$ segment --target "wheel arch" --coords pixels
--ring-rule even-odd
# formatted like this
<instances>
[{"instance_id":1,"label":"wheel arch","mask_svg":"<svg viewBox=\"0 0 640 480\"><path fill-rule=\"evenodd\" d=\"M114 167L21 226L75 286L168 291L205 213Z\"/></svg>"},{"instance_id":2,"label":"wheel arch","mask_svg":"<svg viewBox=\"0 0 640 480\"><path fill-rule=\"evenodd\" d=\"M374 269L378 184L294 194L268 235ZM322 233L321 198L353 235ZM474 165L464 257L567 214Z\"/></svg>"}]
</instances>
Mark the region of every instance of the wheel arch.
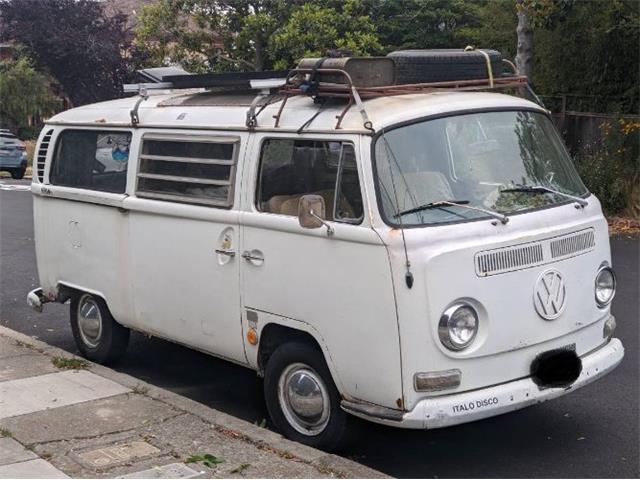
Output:
<instances>
[{"instance_id":1,"label":"wheel arch","mask_svg":"<svg viewBox=\"0 0 640 480\"><path fill-rule=\"evenodd\" d=\"M296 326L286 325L281 323L269 322L260 330L259 342L257 356L257 370L259 375L263 376L265 368L269 358L280 345L290 342L296 342L307 343L310 347L315 348L322 354L330 372L337 389L343 396L344 389L329 350L321 335L309 325L302 322L295 322L301 324Z\"/></svg>"}]
</instances>

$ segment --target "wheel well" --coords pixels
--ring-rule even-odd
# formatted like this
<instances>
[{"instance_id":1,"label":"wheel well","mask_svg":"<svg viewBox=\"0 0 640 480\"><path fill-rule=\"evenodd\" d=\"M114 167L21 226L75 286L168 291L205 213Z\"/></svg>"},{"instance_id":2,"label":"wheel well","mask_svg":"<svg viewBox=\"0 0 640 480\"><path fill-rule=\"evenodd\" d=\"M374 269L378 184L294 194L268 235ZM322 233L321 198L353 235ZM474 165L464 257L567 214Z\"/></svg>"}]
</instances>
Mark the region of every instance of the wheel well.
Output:
<instances>
[{"instance_id":1,"label":"wheel well","mask_svg":"<svg viewBox=\"0 0 640 480\"><path fill-rule=\"evenodd\" d=\"M61 283L58 283L58 291L56 301L60 303L65 303L73 297L86 293L81 290L71 287Z\"/></svg>"},{"instance_id":2,"label":"wheel well","mask_svg":"<svg viewBox=\"0 0 640 480\"><path fill-rule=\"evenodd\" d=\"M313 336L306 332L289 327L283 326L278 324L270 323L265 326L262 331L260 337L260 342L258 354L258 373L262 375L269 359L275 350L281 345L288 342L297 342L306 343L323 353L319 344Z\"/></svg>"}]
</instances>

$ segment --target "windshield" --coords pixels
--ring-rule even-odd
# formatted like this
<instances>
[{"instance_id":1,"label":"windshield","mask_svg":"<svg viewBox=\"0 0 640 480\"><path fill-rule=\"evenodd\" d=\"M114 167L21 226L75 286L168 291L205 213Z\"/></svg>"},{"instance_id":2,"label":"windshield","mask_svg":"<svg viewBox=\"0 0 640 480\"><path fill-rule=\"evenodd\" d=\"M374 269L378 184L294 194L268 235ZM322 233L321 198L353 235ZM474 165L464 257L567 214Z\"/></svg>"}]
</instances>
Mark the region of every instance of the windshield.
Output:
<instances>
[{"instance_id":1,"label":"windshield","mask_svg":"<svg viewBox=\"0 0 640 480\"><path fill-rule=\"evenodd\" d=\"M488 213L463 207L462 204L508 215L513 213L570 201L563 193L574 196L584 196L587 192L550 120L546 115L529 111L496 111L452 116L420 122L393 129L378 138L375 145L375 157L380 207L388 224L406 226L459 221L489 217ZM544 187L558 192L528 189L522 186ZM455 203L444 205L437 202Z\"/></svg>"}]
</instances>

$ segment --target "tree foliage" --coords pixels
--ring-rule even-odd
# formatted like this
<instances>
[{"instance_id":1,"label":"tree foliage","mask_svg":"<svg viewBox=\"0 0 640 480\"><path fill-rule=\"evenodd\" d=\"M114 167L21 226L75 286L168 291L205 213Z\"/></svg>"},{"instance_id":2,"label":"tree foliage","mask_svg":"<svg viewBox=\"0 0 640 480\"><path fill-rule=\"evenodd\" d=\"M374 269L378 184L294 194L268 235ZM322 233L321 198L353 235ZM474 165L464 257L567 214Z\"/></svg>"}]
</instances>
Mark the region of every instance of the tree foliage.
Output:
<instances>
[{"instance_id":1,"label":"tree foliage","mask_svg":"<svg viewBox=\"0 0 640 480\"><path fill-rule=\"evenodd\" d=\"M150 62L162 63L177 62L196 71L260 70L292 67L301 58L307 55L323 55L328 49L343 49L359 56L379 52L381 48L375 27L358 0L336 1L327 0L308 3L298 0L293 1L277 0L228 1L214 0L161 0L144 8L137 31L138 43L150 50ZM213 39L220 41L223 48L214 44Z\"/></svg>"},{"instance_id":2,"label":"tree foliage","mask_svg":"<svg viewBox=\"0 0 640 480\"><path fill-rule=\"evenodd\" d=\"M35 70L32 60L25 56L21 56L17 58L0 61L0 122L3 127L7 127L21 135L29 128L31 121L37 121L41 118L51 114L59 107L60 102L51 92L50 86L52 81L49 77Z\"/></svg>"},{"instance_id":3,"label":"tree foliage","mask_svg":"<svg viewBox=\"0 0 640 480\"><path fill-rule=\"evenodd\" d=\"M120 95L122 81L131 74L137 53L129 48L132 37L126 26L126 17L121 14L106 16L102 3L89 0L1 0L0 5L0 17L1 21L0 40L18 42L27 48L39 69L50 73L58 82L75 105L111 98Z\"/></svg>"},{"instance_id":4,"label":"tree foliage","mask_svg":"<svg viewBox=\"0 0 640 480\"><path fill-rule=\"evenodd\" d=\"M354 1L347 1L340 7L322 6L318 4L306 4L294 10L286 23L275 32L268 45L269 50L274 60L274 67L279 68L287 68L296 64L301 58L325 56L328 50L338 50L353 56L365 56L382 50L375 27L371 20L359 7L358 3Z\"/></svg>"}]
</instances>

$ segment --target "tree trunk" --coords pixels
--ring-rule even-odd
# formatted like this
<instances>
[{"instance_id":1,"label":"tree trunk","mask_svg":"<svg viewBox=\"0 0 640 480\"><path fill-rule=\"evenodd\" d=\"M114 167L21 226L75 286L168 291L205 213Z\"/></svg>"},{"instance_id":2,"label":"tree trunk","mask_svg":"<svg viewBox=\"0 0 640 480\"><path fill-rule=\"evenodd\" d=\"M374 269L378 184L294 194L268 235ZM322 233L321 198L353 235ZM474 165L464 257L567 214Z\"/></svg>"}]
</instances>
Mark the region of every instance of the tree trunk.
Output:
<instances>
[{"instance_id":1,"label":"tree trunk","mask_svg":"<svg viewBox=\"0 0 640 480\"><path fill-rule=\"evenodd\" d=\"M262 39L257 39L255 43L255 61L254 63L256 71L262 71L264 67L264 47Z\"/></svg>"},{"instance_id":2,"label":"tree trunk","mask_svg":"<svg viewBox=\"0 0 640 480\"><path fill-rule=\"evenodd\" d=\"M519 74L528 76L530 84L532 82L533 68L533 30L530 19L522 0L517 0L517 6L518 10L517 15L518 19L517 34L517 45L516 66Z\"/></svg>"}]
</instances>

